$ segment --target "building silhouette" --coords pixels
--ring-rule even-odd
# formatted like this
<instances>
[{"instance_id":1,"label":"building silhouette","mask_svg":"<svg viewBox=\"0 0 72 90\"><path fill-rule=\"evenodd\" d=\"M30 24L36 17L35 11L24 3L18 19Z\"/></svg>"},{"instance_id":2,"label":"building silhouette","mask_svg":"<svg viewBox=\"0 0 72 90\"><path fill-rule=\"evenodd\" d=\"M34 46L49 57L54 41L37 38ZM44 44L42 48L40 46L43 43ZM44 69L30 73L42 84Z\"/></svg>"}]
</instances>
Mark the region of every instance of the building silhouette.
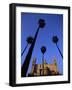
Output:
<instances>
[{"instance_id":1,"label":"building silhouette","mask_svg":"<svg viewBox=\"0 0 72 90\"><path fill-rule=\"evenodd\" d=\"M34 58L32 62L32 67L30 73L29 72L28 76L46 76L57 75L61 75L58 70L58 68L57 63L55 58L53 62L54 63L49 64L45 61L47 60L44 60L44 63L40 64L36 64L36 58Z\"/></svg>"}]
</instances>

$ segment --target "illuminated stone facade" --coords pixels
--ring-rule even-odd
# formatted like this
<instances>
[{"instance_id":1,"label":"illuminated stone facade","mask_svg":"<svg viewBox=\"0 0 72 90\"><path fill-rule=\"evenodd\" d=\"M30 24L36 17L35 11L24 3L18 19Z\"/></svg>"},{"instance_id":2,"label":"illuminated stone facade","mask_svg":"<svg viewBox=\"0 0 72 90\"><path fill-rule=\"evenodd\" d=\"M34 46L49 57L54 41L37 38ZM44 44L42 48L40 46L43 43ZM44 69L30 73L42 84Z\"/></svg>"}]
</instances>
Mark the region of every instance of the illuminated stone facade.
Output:
<instances>
[{"instance_id":1,"label":"illuminated stone facade","mask_svg":"<svg viewBox=\"0 0 72 90\"><path fill-rule=\"evenodd\" d=\"M32 67L30 73L29 72L28 76L42 76L55 75L59 75L57 64L56 60L55 58L52 64L47 64L46 60L45 59L43 64L36 64L36 57L32 62Z\"/></svg>"}]
</instances>

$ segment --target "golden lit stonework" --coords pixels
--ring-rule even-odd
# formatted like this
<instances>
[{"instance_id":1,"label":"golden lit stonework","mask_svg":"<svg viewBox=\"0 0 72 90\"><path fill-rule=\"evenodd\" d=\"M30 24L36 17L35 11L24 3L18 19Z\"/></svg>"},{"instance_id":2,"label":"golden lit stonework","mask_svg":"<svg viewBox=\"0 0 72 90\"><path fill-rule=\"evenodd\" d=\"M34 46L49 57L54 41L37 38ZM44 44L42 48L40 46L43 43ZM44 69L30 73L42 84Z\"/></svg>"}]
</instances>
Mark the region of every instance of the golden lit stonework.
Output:
<instances>
[{"instance_id":1,"label":"golden lit stonework","mask_svg":"<svg viewBox=\"0 0 72 90\"><path fill-rule=\"evenodd\" d=\"M60 75L59 71L58 70L56 59L54 59L52 64L48 64L45 59L44 62L45 63L40 64L36 64L36 58L34 58L32 62L32 67L30 73L29 72L28 76L47 76L56 75Z\"/></svg>"}]
</instances>

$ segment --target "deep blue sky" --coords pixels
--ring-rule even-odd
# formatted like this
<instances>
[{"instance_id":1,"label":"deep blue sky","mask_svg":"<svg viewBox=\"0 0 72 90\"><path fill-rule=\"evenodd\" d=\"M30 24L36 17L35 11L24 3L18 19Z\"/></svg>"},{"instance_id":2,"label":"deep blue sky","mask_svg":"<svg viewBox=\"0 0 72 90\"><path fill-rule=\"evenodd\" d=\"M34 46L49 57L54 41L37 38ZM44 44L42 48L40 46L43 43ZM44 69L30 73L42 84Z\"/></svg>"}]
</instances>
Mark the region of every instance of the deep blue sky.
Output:
<instances>
[{"instance_id":1,"label":"deep blue sky","mask_svg":"<svg viewBox=\"0 0 72 90\"><path fill-rule=\"evenodd\" d=\"M36 13L23 13L22 11L21 16L21 52L22 52L26 45L27 44L26 39L28 36L33 36L33 38L36 32L38 27L38 23L39 19L44 19L46 24L44 28L40 29L40 31L39 31L35 45L31 59L29 68L28 73L31 69L32 63L33 58L36 57L37 59L36 63L41 64L42 62L42 56L41 49L40 51L41 46L46 46L47 49L44 57L46 60L48 64L53 63L53 60L55 57L58 65L58 68L60 73L63 73L63 62L62 57L61 57L59 52L56 46L52 41L52 37L55 35L57 35L59 39L59 40L58 44L61 51L63 54L63 15L59 14L44 14L40 13L42 14ZM26 49L26 50L22 57L21 58L21 65L22 65L25 59L25 57L28 51L30 46Z\"/></svg>"}]
</instances>

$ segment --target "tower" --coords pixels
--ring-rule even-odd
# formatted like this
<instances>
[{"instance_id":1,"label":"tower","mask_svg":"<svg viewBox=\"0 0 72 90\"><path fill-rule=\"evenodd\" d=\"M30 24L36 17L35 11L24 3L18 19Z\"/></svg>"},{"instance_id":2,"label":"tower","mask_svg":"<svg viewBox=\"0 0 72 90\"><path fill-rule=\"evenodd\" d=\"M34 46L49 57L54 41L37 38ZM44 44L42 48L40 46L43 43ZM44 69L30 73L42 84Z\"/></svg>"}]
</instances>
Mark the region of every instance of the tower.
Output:
<instances>
[{"instance_id":1,"label":"tower","mask_svg":"<svg viewBox=\"0 0 72 90\"><path fill-rule=\"evenodd\" d=\"M57 65L56 59L54 57L54 59L55 71L56 75L58 73L58 69L56 68L58 68Z\"/></svg>"},{"instance_id":2,"label":"tower","mask_svg":"<svg viewBox=\"0 0 72 90\"><path fill-rule=\"evenodd\" d=\"M36 58L34 58L32 62L32 66L31 73L34 74L36 63Z\"/></svg>"},{"instance_id":3,"label":"tower","mask_svg":"<svg viewBox=\"0 0 72 90\"><path fill-rule=\"evenodd\" d=\"M44 62L44 75L47 75L47 63L45 59Z\"/></svg>"}]
</instances>

